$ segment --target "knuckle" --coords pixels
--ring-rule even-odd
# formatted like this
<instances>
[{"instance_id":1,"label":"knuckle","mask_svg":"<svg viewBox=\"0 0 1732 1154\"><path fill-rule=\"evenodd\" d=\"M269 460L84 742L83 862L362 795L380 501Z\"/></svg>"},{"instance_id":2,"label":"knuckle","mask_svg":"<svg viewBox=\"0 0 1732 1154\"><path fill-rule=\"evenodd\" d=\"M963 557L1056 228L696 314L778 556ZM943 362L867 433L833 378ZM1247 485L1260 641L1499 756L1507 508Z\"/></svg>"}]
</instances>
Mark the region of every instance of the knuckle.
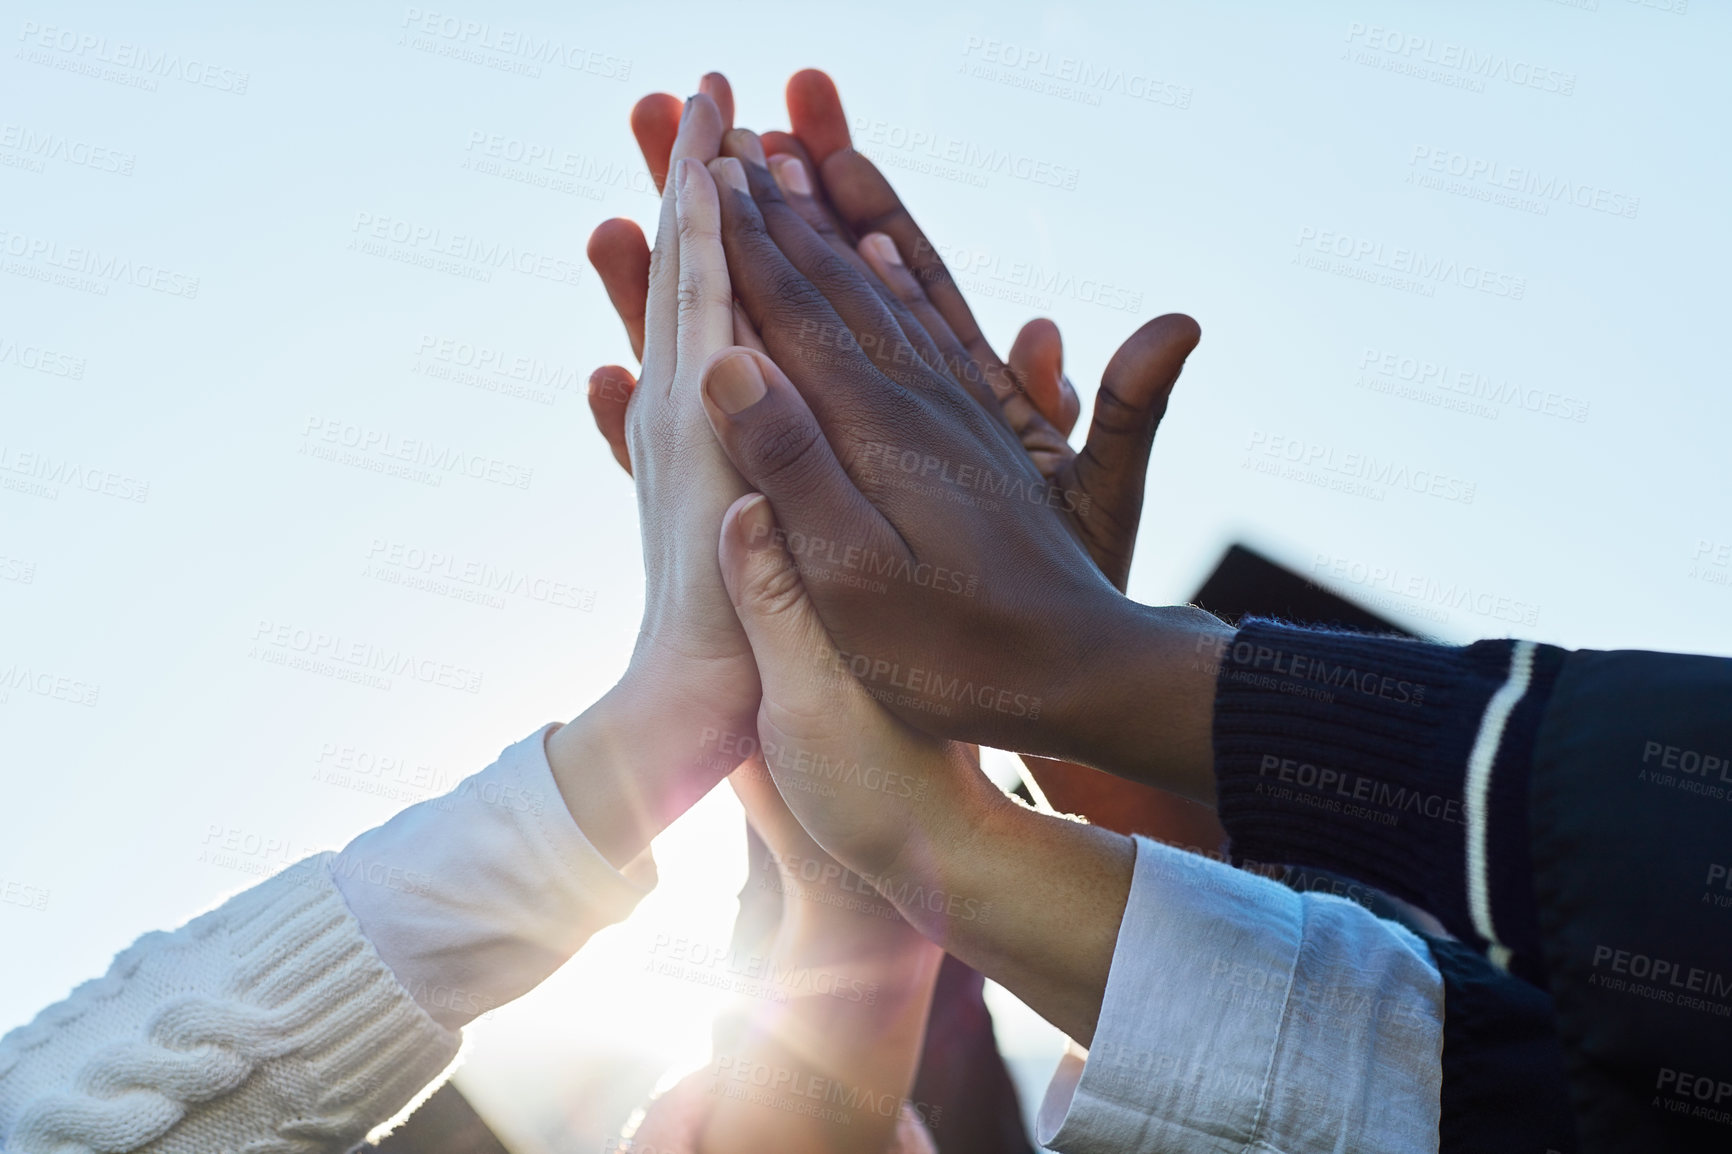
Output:
<instances>
[{"instance_id":1,"label":"knuckle","mask_svg":"<svg viewBox=\"0 0 1732 1154\"><path fill-rule=\"evenodd\" d=\"M759 466L758 474L754 479L763 484L783 483L797 487L812 476L821 463L824 440L815 423L802 414L784 412L775 415L762 427L754 431L752 453Z\"/></svg>"}]
</instances>

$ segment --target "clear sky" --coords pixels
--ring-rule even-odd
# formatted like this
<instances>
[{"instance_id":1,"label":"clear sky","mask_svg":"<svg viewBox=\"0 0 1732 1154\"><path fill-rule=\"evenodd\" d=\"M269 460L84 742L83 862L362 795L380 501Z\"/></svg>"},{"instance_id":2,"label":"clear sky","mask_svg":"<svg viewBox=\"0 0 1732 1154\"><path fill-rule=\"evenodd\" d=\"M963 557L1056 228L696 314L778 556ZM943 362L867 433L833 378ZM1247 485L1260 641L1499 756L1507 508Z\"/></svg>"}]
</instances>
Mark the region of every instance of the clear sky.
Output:
<instances>
[{"instance_id":1,"label":"clear sky","mask_svg":"<svg viewBox=\"0 0 1732 1154\"><path fill-rule=\"evenodd\" d=\"M466 4L130 5L63 1L8 6L0 71L0 996L0 1029L27 1019L143 931L171 926L305 853L332 846L486 764L503 745L586 706L623 668L642 603L632 490L593 431L582 393L590 368L631 354L582 249L592 227L614 214L653 223L655 203L625 120L644 91L689 92L706 68L730 74L744 125L782 126L782 82L805 65L835 74L862 147L883 164L959 273L999 348L1034 314L1058 320L1085 407L1110 352L1145 318L1183 309L1204 328L1159 439L1132 594L1152 603L1187 596L1230 541L1243 540L1421 630L1448 640L1514 634L1570 645L1732 652L1732 390L1726 389L1728 12L1702 0L1275 3L718 5ZM476 1027L463 1083L525 1149L591 1149L629 1101L674 1063L701 1060L718 992L643 972L679 936L720 949L742 873L737 807L717 794L659 842L663 888L540 992ZM295 668L293 639L324 634L437 663L438 675L359 685ZM1035 1087L1054 1058L1052 1036L1015 1015L1005 1037ZM412 442L486 459L478 477L396 468ZM422 586L479 571L522 575L521 590L466 600Z\"/></svg>"}]
</instances>

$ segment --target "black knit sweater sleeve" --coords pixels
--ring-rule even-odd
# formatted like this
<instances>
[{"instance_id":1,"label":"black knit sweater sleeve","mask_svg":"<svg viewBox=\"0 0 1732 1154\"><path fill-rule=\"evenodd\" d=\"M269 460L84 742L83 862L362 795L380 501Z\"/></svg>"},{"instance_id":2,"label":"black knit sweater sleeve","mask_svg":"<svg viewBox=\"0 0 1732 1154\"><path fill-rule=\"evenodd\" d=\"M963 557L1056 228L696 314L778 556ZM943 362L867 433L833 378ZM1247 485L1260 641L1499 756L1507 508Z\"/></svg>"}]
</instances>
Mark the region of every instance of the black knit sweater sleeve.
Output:
<instances>
[{"instance_id":1,"label":"black knit sweater sleeve","mask_svg":"<svg viewBox=\"0 0 1732 1154\"><path fill-rule=\"evenodd\" d=\"M1459 647L1251 620L1219 649L1213 736L1219 813L1240 859L1322 868L1364 881L1433 912L1453 934L1482 948L1502 946L1525 960L1539 955L1527 830L1527 785L1535 732L1566 651L1503 639ZM1477 900L1470 874L1481 878Z\"/></svg>"}]
</instances>

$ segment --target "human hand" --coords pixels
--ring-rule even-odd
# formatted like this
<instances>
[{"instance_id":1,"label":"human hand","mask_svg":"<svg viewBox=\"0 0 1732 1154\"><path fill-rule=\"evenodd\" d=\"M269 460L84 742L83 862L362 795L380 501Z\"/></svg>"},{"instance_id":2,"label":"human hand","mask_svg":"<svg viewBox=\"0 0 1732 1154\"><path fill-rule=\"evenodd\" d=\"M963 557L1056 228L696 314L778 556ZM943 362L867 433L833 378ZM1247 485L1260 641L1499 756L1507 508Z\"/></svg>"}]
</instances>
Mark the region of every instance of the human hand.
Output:
<instances>
[{"instance_id":1,"label":"human hand","mask_svg":"<svg viewBox=\"0 0 1732 1154\"><path fill-rule=\"evenodd\" d=\"M833 85L823 73L807 71L796 75L788 84L788 107L797 135L772 131L761 140L742 130L724 132L724 153L765 163L765 147L770 149L768 161L794 203L822 234L864 270L870 267L854 251L855 239L830 206L823 187L813 188L808 173L816 171L801 139L812 139L827 155L839 146L822 144L838 137L845 145L849 135ZM1007 369L1017 388L1004 394L1027 431L1030 454L1075 455L1063 441L1076 421L1080 403L1062 368L1063 351L1058 326L1039 317L1026 324L1011 347ZM627 218L606 220L593 231L587 253L627 331L634 353L641 361L649 253L641 228ZM643 97L633 108L630 125L658 189L662 187L682 106L676 97L659 92ZM624 367L609 364L591 377L590 402L598 427L618 462L630 473L629 450L624 437L624 412L636 378ZM733 102L731 88L722 73L709 73L700 82L700 91L712 97L731 127ZM1024 396L1046 423L1028 421ZM887 188L869 160L859 156L860 165ZM830 98L826 103L811 83L827 89ZM965 301L960 308L973 326ZM952 298L962 301L952 281ZM805 162L788 168L790 159Z\"/></svg>"},{"instance_id":2,"label":"human hand","mask_svg":"<svg viewBox=\"0 0 1732 1154\"><path fill-rule=\"evenodd\" d=\"M825 852L872 884L921 934L1007 987L1071 1036L1085 1042L1092 1037L1126 897L1133 854L1129 840L1111 832L1024 809L983 777L973 748L926 735L897 719L846 671L765 499L750 494L728 510L719 547L727 588L756 654L764 688L757 729L769 774L799 824Z\"/></svg>"},{"instance_id":3,"label":"human hand","mask_svg":"<svg viewBox=\"0 0 1732 1154\"><path fill-rule=\"evenodd\" d=\"M725 124L715 101L701 93L688 102L671 152L673 177L664 195L645 304L644 374L623 408L623 435L635 466L646 583L644 616L630 665L618 685L586 717L551 734L546 746L557 780L582 778L581 788L562 790L580 827L615 865L631 860L649 839L733 768L705 751L699 735L749 726L759 693L754 662L721 583L712 543L723 511L745 487L710 433L697 396L701 370L711 354L735 340L732 299L720 241L716 179L744 184L737 160L716 158ZM603 775L589 768L600 762L617 770Z\"/></svg>"},{"instance_id":4,"label":"human hand","mask_svg":"<svg viewBox=\"0 0 1732 1154\"><path fill-rule=\"evenodd\" d=\"M774 502L812 596L849 664L904 719L941 735L1076 760L1209 796L1208 723L1213 684L1191 658L1198 629L1225 629L1197 610L1145 610L1127 601L1101 576L1067 512L1083 513L1082 496L1044 479L1007 423L945 372L919 343L925 332L894 308L786 202L764 168L747 164L752 194L723 197L724 238L736 294L771 356L735 349L718 355L706 376L706 409L731 460ZM1144 731L1099 724L1103 716L1139 715ZM1126 678L1126 669L1146 664L1145 676Z\"/></svg>"}]
</instances>

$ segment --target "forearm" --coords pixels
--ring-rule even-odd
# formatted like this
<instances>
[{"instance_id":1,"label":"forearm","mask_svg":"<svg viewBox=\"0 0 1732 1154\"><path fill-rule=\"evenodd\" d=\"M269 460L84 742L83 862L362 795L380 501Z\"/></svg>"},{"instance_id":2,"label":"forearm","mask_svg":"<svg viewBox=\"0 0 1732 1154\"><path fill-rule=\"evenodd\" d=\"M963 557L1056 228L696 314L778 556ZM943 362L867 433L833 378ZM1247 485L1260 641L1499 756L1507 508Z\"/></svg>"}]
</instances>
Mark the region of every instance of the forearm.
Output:
<instances>
[{"instance_id":1,"label":"forearm","mask_svg":"<svg viewBox=\"0 0 1732 1154\"><path fill-rule=\"evenodd\" d=\"M934 983L943 955L856 877L847 885L840 876L801 883L797 865L783 864L785 911L769 964L788 1000L763 1005L753 1015L736 1044L713 1058L713 1107L697 1149L700 1154L761 1154L782 1150L816 1154L884 1154L916 1072Z\"/></svg>"},{"instance_id":2,"label":"forearm","mask_svg":"<svg viewBox=\"0 0 1732 1154\"><path fill-rule=\"evenodd\" d=\"M997 797L955 807L972 815L960 837L950 828L921 833L920 852L905 854L873 882L925 936L1010 991L1080 1044L1086 1045L1094 1032L1130 885L1135 854L1131 838L1080 822L1038 813L993 790ZM919 812L930 821L953 803L936 800Z\"/></svg>"}]
</instances>

